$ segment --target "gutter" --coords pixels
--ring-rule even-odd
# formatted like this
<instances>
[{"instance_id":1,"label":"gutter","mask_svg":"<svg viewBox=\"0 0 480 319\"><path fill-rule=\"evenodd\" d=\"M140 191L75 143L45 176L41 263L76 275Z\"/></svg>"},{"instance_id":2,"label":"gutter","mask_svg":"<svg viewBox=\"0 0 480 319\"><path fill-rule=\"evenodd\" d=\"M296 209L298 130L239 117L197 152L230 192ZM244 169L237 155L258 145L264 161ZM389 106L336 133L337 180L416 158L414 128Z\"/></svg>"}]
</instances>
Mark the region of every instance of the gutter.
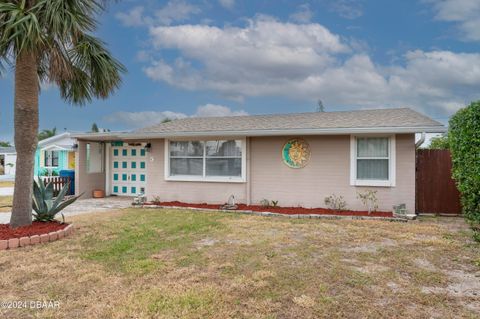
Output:
<instances>
[{"instance_id":1,"label":"gutter","mask_svg":"<svg viewBox=\"0 0 480 319\"><path fill-rule=\"evenodd\" d=\"M140 139L163 138L190 137L194 136L201 137L236 136L274 136L297 135L336 135L359 134L394 134L426 132L431 133L442 133L447 131L446 126L430 126L428 127L385 127L351 128L332 128L310 129L284 129L262 130L234 130L212 131L196 131L174 132L157 132L137 133L133 132L101 133L79 134L72 134L71 137L83 140L99 141L100 140L112 140L116 139L121 140L133 140Z\"/></svg>"},{"instance_id":2,"label":"gutter","mask_svg":"<svg viewBox=\"0 0 480 319\"><path fill-rule=\"evenodd\" d=\"M426 137L426 133L422 131L420 139L415 144L415 149L418 149L425 141Z\"/></svg>"}]
</instances>

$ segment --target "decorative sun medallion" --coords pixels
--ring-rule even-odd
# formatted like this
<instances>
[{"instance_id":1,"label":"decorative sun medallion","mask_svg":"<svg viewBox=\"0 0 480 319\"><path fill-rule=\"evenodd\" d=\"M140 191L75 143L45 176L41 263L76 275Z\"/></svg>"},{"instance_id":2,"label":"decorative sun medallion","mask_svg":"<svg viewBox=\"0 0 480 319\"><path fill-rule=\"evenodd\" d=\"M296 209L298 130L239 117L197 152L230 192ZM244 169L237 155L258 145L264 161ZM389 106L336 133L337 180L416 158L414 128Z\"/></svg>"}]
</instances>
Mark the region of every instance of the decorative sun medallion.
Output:
<instances>
[{"instance_id":1,"label":"decorative sun medallion","mask_svg":"<svg viewBox=\"0 0 480 319\"><path fill-rule=\"evenodd\" d=\"M284 146L282 152L283 160L286 165L292 168L301 168L305 167L308 163L310 159L310 147L308 143L302 139L290 139Z\"/></svg>"}]
</instances>

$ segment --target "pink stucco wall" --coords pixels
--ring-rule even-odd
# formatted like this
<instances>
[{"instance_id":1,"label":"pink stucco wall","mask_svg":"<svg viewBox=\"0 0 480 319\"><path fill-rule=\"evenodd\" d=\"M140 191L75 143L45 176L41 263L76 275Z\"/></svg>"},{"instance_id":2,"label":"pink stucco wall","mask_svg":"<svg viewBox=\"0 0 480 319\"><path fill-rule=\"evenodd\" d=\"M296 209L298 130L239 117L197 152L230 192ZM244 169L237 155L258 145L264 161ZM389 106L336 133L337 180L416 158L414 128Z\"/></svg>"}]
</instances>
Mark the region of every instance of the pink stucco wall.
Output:
<instances>
[{"instance_id":1,"label":"pink stucco wall","mask_svg":"<svg viewBox=\"0 0 480 319\"><path fill-rule=\"evenodd\" d=\"M166 181L164 178L165 174L164 161L164 140L155 140L150 142L152 146L147 165L147 177L146 196L151 199L154 196L160 196L162 201L179 201L195 203L225 203L230 195L234 195L239 201L246 202L246 183L229 183L207 182L192 182Z\"/></svg>"},{"instance_id":2,"label":"pink stucco wall","mask_svg":"<svg viewBox=\"0 0 480 319\"><path fill-rule=\"evenodd\" d=\"M344 196L349 209L360 210L365 209L357 198L357 192L367 188L377 190L377 196L380 210L391 210L393 205L401 203L406 203L409 210L413 211L415 202L415 150L413 134L396 135L396 187L359 187L350 185L350 136L320 136L302 137L310 144L311 152L311 158L309 164L301 169L293 169L288 167L283 163L280 151L283 145L289 138L285 137L259 137L251 139L251 184L252 202L258 202L263 198L279 201L280 206L324 207L324 198L332 194Z\"/></svg>"},{"instance_id":3,"label":"pink stucco wall","mask_svg":"<svg viewBox=\"0 0 480 319\"><path fill-rule=\"evenodd\" d=\"M195 203L224 203L232 193L239 202L256 204L264 198L271 200L278 200L280 206L324 207L324 198L332 194L341 195L345 198L349 209L358 210L365 209L356 197L358 191L368 188L378 190L379 210L391 210L393 205L405 202L408 210L413 212L415 207L415 151L414 134L398 134L396 138L396 187L356 187L350 185L350 135L328 136L302 136L311 146L311 160L305 168L293 169L286 166L282 161L281 151L284 144L290 137L255 137L247 138L247 183L199 182L165 181L164 139L151 140L152 148L148 154L146 195L150 199L158 195L162 201L179 201ZM106 173L87 173L85 162L85 142L80 140L76 160L76 194L85 192L84 197L91 197L91 191L96 188L105 189Z\"/></svg>"},{"instance_id":4,"label":"pink stucco wall","mask_svg":"<svg viewBox=\"0 0 480 319\"><path fill-rule=\"evenodd\" d=\"M271 200L278 200L280 206L324 207L324 198L330 194L342 195L345 199L349 209L360 210L365 209L356 197L357 191L369 188L378 190L379 210L391 210L394 204L405 203L410 211L414 211L415 203L415 157L414 134L401 134L396 136L396 187L360 187L350 186L350 136L310 136L302 137L311 145L311 159L308 165L302 169L293 169L288 167L282 162L281 151L283 145L290 137L255 137L249 138L250 159L247 163L247 183L190 182L168 181L164 180L164 140L152 140L152 150L149 154L150 160L147 166L147 197L160 196L162 201L171 201L175 200L194 203L206 202L211 203L224 203L232 193L239 202L247 202L249 198L254 205L264 198Z\"/></svg>"}]
</instances>

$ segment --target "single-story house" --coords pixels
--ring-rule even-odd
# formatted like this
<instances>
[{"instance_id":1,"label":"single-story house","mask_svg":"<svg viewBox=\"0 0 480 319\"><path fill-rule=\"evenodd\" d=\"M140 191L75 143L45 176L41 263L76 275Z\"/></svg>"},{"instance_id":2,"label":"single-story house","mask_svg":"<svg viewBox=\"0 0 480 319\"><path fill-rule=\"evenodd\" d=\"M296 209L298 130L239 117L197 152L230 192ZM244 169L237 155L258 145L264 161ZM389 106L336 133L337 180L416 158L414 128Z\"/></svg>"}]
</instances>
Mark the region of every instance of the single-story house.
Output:
<instances>
[{"instance_id":1,"label":"single-story house","mask_svg":"<svg viewBox=\"0 0 480 319\"><path fill-rule=\"evenodd\" d=\"M77 141L71 137L71 132L64 132L43 140L39 141L35 156L35 163L34 174L35 176L56 175L62 170L75 170L75 159L76 153L74 147Z\"/></svg>"},{"instance_id":2,"label":"single-story house","mask_svg":"<svg viewBox=\"0 0 480 319\"><path fill-rule=\"evenodd\" d=\"M16 158L17 156L15 147L0 147L0 175L5 175L14 176L15 174L16 162Z\"/></svg>"},{"instance_id":3,"label":"single-story house","mask_svg":"<svg viewBox=\"0 0 480 319\"><path fill-rule=\"evenodd\" d=\"M90 197L93 189L103 189L107 195L133 196L143 191L149 199L159 196L161 201L179 201L193 203L223 204L233 194L239 203L257 204L263 199L278 200L280 206L325 207L324 198L331 195L343 196L350 210L366 210L357 196L357 192L370 189L377 191L379 209L391 211L393 205L404 204L411 213L415 208L415 133L443 133L447 130L442 124L408 108L350 111L200 118L196 117L175 120L151 126L131 132L116 132L89 134L77 134L78 147L76 161L76 191Z\"/></svg>"}]
</instances>

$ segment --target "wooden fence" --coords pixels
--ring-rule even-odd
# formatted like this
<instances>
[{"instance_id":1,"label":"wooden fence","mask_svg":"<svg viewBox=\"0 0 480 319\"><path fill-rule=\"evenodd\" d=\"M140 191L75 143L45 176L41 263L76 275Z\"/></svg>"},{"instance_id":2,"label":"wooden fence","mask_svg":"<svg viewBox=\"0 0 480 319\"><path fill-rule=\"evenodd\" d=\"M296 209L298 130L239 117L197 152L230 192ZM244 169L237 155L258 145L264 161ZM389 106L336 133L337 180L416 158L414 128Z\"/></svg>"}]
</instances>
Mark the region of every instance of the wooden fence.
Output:
<instances>
[{"instance_id":1,"label":"wooden fence","mask_svg":"<svg viewBox=\"0 0 480 319\"><path fill-rule=\"evenodd\" d=\"M69 177L49 176L47 177L42 177L43 182L45 186L49 183L52 183L53 185L54 192L54 196L57 196L60 191L63 187L65 185L70 182L71 182L71 178ZM71 193L71 188L70 186L69 190L66 195L75 195Z\"/></svg>"},{"instance_id":2,"label":"wooden fence","mask_svg":"<svg viewBox=\"0 0 480 319\"><path fill-rule=\"evenodd\" d=\"M451 176L452 162L449 150L439 150L421 149L416 151L416 213L456 215L461 214L460 195L455 183Z\"/></svg>"}]
</instances>

